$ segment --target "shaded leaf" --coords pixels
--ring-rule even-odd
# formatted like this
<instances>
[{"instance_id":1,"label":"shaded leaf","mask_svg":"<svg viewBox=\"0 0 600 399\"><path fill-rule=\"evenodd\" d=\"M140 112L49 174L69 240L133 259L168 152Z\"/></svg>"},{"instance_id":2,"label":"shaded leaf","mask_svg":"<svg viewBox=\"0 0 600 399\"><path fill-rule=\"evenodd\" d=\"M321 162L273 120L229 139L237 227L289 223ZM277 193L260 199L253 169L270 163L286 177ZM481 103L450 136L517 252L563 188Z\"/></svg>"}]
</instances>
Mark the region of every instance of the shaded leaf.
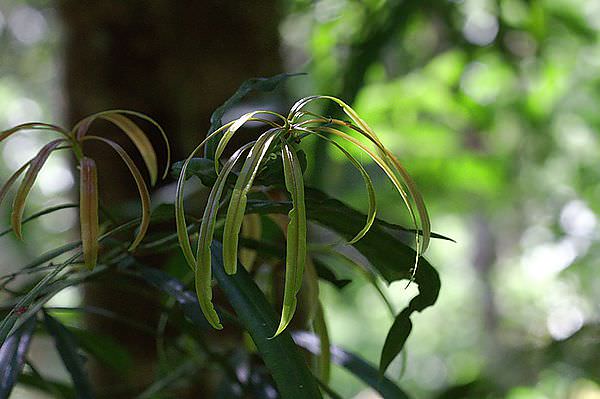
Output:
<instances>
[{"instance_id":1,"label":"shaded leaf","mask_svg":"<svg viewBox=\"0 0 600 399\"><path fill-rule=\"evenodd\" d=\"M268 368L271 372L281 396L285 399L298 398L316 399L321 397L319 389L315 380L307 366L305 360L298 351L289 333L285 331L276 337L271 339L272 333L277 328L277 317L267 299L243 267L239 267L236 275L229 275L224 269L221 244L213 240L212 249L212 258L213 271L221 289L236 312L239 319L250 334Z\"/></svg>"},{"instance_id":2,"label":"shaded leaf","mask_svg":"<svg viewBox=\"0 0 600 399\"><path fill-rule=\"evenodd\" d=\"M98 202L97 168L94 160L84 156L80 161L80 215L81 237L83 252L84 263L89 270L93 270L97 262L99 243L98 239L99 235Z\"/></svg>"},{"instance_id":3,"label":"shaded leaf","mask_svg":"<svg viewBox=\"0 0 600 399\"><path fill-rule=\"evenodd\" d=\"M223 125L222 119L226 112L235 106L245 97L250 93L255 91L264 92L272 91L276 88L283 82L289 78L295 76L303 75L303 73L284 73L266 78L254 78L246 80L241 84L236 92L212 113L210 120L211 126L209 130L209 134L214 132ZM216 148L221 139L220 135L217 135L207 143L205 151L205 158L214 159Z\"/></svg>"},{"instance_id":4,"label":"shaded leaf","mask_svg":"<svg viewBox=\"0 0 600 399\"><path fill-rule=\"evenodd\" d=\"M84 399L89 398L95 398L84 366L84 362L79 352L76 339L66 327L45 312L44 319L47 330L53 336L57 350L61 357L72 379L76 393L78 398Z\"/></svg>"},{"instance_id":5,"label":"shaded leaf","mask_svg":"<svg viewBox=\"0 0 600 399\"><path fill-rule=\"evenodd\" d=\"M32 316L16 331L9 337L5 340L0 348L0 397L4 398L8 398L23 369L25 360L36 324L36 317Z\"/></svg>"},{"instance_id":6,"label":"shaded leaf","mask_svg":"<svg viewBox=\"0 0 600 399\"><path fill-rule=\"evenodd\" d=\"M409 399L408 395L392 381L386 377L379 374L378 370L373 366L364 360L352 353L332 345L330 348L332 362L343 367L374 389L381 394L383 398L404 399ZM321 350L321 345L319 339L313 333L299 331L292 334L296 344L314 354L319 354Z\"/></svg>"}]
</instances>

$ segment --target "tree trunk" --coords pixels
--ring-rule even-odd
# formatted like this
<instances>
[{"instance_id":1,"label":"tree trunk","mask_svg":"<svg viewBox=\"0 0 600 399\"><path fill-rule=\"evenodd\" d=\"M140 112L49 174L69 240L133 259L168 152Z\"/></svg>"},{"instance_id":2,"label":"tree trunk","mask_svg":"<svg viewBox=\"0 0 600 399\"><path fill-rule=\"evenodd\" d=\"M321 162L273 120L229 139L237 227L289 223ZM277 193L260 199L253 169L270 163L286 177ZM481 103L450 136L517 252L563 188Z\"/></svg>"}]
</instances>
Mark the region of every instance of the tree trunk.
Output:
<instances>
[{"instance_id":1,"label":"tree trunk","mask_svg":"<svg viewBox=\"0 0 600 399\"><path fill-rule=\"evenodd\" d=\"M210 113L219 105L248 77L271 75L280 72L277 7L274 0L258 2L250 7L240 7L238 3L216 0L174 2L165 0L141 1L106 0L102 1L63 1L58 4L64 24L65 46L65 80L68 120L74 122L91 113L116 108L137 110L155 118L167 131L173 150L173 159L179 160L196 145L208 130ZM155 364L154 338L107 319L92 317L87 322L93 331L113 337L133 353L135 363L129 376L116 376L101 368L94 371L95 385L101 387L125 387L109 395L114 398L130 398L152 381ZM128 293L131 281L115 281L112 276L105 281L89 285L85 290L85 305L110 309L131 320L154 326L156 322L158 305L145 295L133 296ZM99 171L99 185L102 201L110 210L113 205L137 197L136 188L121 160L106 147L90 145L85 151L97 160ZM136 154L130 143L118 137L119 142ZM109 126L98 124L97 128L110 135ZM152 139L160 149L160 135L153 135ZM163 259L153 259L152 263L158 267ZM164 160L164 151L158 155Z\"/></svg>"}]
</instances>

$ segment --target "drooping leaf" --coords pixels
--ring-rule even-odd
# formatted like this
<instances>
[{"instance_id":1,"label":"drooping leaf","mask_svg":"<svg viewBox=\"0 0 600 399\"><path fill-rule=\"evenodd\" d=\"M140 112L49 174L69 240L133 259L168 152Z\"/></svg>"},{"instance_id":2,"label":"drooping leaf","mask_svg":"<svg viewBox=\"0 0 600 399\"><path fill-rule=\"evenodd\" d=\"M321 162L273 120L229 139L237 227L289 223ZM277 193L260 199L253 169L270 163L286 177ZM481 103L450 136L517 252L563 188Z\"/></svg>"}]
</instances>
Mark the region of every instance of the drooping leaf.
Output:
<instances>
[{"instance_id":1,"label":"drooping leaf","mask_svg":"<svg viewBox=\"0 0 600 399\"><path fill-rule=\"evenodd\" d=\"M44 317L45 324L48 331L53 338L58 352L66 367L71 377L78 398L85 399L95 397L85 369L84 362L80 354L76 339L67 328L47 313L45 312Z\"/></svg>"},{"instance_id":2,"label":"drooping leaf","mask_svg":"<svg viewBox=\"0 0 600 399\"><path fill-rule=\"evenodd\" d=\"M36 317L30 317L23 325L3 342L0 348L0 397L4 398L8 398L22 371L24 366L25 360L36 324Z\"/></svg>"},{"instance_id":3,"label":"drooping leaf","mask_svg":"<svg viewBox=\"0 0 600 399\"><path fill-rule=\"evenodd\" d=\"M98 238L99 234L98 201L97 168L94 160L87 157L83 157L80 162L80 215L81 237L83 251L84 263L89 270L93 270L97 262L99 247L99 243Z\"/></svg>"},{"instance_id":4,"label":"drooping leaf","mask_svg":"<svg viewBox=\"0 0 600 399\"><path fill-rule=\"evenodd\" d=\"M112 147L115 151L122 159L129 169L136 183L140 197L142 210L141 220L138 231L134 240L130 246L128 251L133 251L143 239L149 226L151 210L150 209L150 195L147 187L139 170L131 158L121 146L115 142L98 136L87 136L83 139L93 140L97 140L105 143Z\"/></svg>"},{"instance_id":5,"label":"drooping leaf","mask_svg":"<svg viewBox=\"0 0 600 399\"><path fill-rule=\"evenodd\" d=\"M229 275L224 269L221 244L213 240L212 255L213 272L218 282L220 288L235 311L239 319L251 336L274 379L282 398L287 399L303 398L310 399L322 398L317 384L304 359L298 351L289 333L285 330L275 338L271 338L273 332L277 326L277 317L271 306L260 289L243 267L239 267L236 275Z\"/></svg>"},{"instance_id":6,"label":"drooping leaf","mask_svg":"<svg viewBox=\"0 0 600 399\"><path fill-rule=\"evenodd\" d=\"M77 208L80 206L77 204L71 204L67 203L65 204L61 204L54 206L49 207L42 210L33 214L22 220L21 225L25 224L40 217L60 210L72 208ZM12 227L1 232L0 233L0 237L4 236L12 231Z\"/></svg>"},{"instance_id":7,"label":"drooping leaf","mask_svg":"<svg viewBox=\"0 0 600 399\"><path fill-rule=\"evenodd\" d=\"M196 257L197 263L195 267L195 282L198 298L202 311L209 322L217 329L222 329L221 323L212 303L212 293L211 252L210 247L213 237L216 220L220 199L228 176L233 168L244 152L255 143L251 142L238 149L225 164L210 192L204 212L199 232L197 252Z\"/></svg>"},{"instance_id":8,"label":"drooping leaf","mask_svg":"<svg viewBox=\"0 0 600 399\"><path fill-rule=\"evenodd\" d=\"M302 172L298 159L293 148L286 142L282 140L282 155L286 187L292 199L292 208L288 215L290 220L287 227L286 242L286 263L283 307L280 324L274 336L276 336L284 330L292 319L297 303L297 295L300 290L306 261L306 211L304 197L304 184Z\"/></svg>"},{"instance_id":9,"label":"drooping leaf","mask_svg":"<svg viewBox=\"0 0 600 399\"><path fill-rule=\"evenodd\" d=\"M232 193L225 221L223 237L224 246L223 253L225 268L229 274L233 274L236 272L238 251L238 239L245 212L248 192L252 186L262 161L269 150L272 143L281 132L281 129L273 128L262 134L257 140L247 157L240 172Z\"/></svg>"},{"instance_id":10,"label":"drooping leaf","mask_svg":"<svg viewBox=\"0 0 600 399\"><path fill-rule=\"evenodd\" d=\"M37 154L31 161L24 178L20 185L14 200L11 216L11 225L16 236L20 239L22 239L21 223L27 197L41 169L52 152L60 146L66 140L62 139L58 139L50 142L43 146L41 150Z\"/></svg>"},{"instance_id":11,"label":"drooping leaf","mask_svg":"<svg viewBox=\"0 0 600 399\"><path fill-rule=\"evenodd\" d=\"M262 234L262 224L260 215L254 214L247 214L244 217L240 238L245 239L249 239L259 241ZM239 259L242 264L248 271L252 270L257 254L256 250L245 248L240 248Z\"/></svg>"},{"instance_id":12,"label":"drooping leaf","mask_svg":"<svg viewBox=\"0 0 600 399\"><path fill-rule=\"evenodd\" d=\"M317 356L318 362L318 371L320 380L326 384L330 383L329 382L331 371L331 355L329 334L322 303L319 301L315 317L313 321L313 328L316 334L319 338L319 343L326 349L321 351Z\"/></svg>"},{"instance_id":13,"label":"drooping leaf","mask_svg":"<svg viewBox=\"0 0 600 399\"><path fill-rule=\"evenodd\" d=\"M343 367L381 394L383 398L405 399L409 399L408 395L392 381L386 377L379 374L378 370L370 364L356 355L333 345L330 348L332 362ZM296 344L314 354L319 354L321 350L321 344L318 337L311 333L303 331L296 331L292 335Z\"/></svg>"},{"instance_id":14,"label":"drooping leaf","mask_svg":"<svg viewBox=\"0 0 600 399\"><path fill-rule=\"evenodd\" d=\"M222 119L226 112L238 104L245 97L252 92L268 92L272 91L276 88L283 82L289 78L295 76L304 75L301 73L283 73L267 78L255 78L249 79L243 82L235 93L213 112L210 119L211 125L209 130L209 134L214 132L223 125ZM215 158L215 153L218 143L221 139L221 135L217 135L208 142L206 148L204 156L211 160Z\"/></svg>"},{"instance_id":15,"label":"drooping leaf","mask_svg":"<svg viewBox=\"0 0 600 399\"><path fill-rule=\"evenodd\" d=\"M12 135L20 131L25 130L42 130L53 131L59 133L63 135L68 139L69 138L68 134L65 130L58 126L50 124L38 122L31 123L26 123L18 125L4 131L0 132L0 142Z\"/></svg>"},{"instance_id":16,"label":"drooping leaf","mask_svg":"<svg viewBox=\"0 0 600 399\"><path fill-rule=\"evenodd\" d=\"M4 183L0 189L0 205L8 192L23 172L29 167L30 163L31 162L28 162L23 165L9 177L9 179Z\"/></svg>"},{"instance_id":17,"label":"drooping leaf","mask_svg":"<svg viewBox=\"0 0 600 399\"><path fill-rule=\"evenodd\" d=\"M197 261L192 251L188 230L185 219L184 198L184 193L185 183L188 177L187 169L195 155L199 152L208 141L233 124L233 122L224 125L209 135L193 150L185 161L181 165L177 182L175 201L175 217L178 241L183 254L190 269L193 271L195 270ZM211 167L213 166L211 162Z\"/></svg>"},{"instance_id":18,"label":"drooping leaf","mask_svg":"<svg viewBox=\"0 0 600 399\"><path fill-rule=\"evenodd\" d=\"M93 122L98 119L104 119L111 122L121 129L131 140L140 152L148 169L153 186L157 180L158 170L156 153L147 136L142 129L129 118L124 115L130 115L135 116L148 122L156 128L162 137L166 150L166 154L165 169L162 177L165 178L169 171L171 154L169 141L165 132L158 122L142 113L134 111L117 109L104 111L91 115L79 121L72 129L72 134L79 140L83 140Z\"/></svg>"},{"instance_id":19,"label":"drooping leaf","mask_svg":"<svg viewBox=\"0 0 600 399\"><path fill-rule=\"evenodd\" d=\"M130 138L141 154L149 173L152 186L157 183L158 172L157 158L153 147L150 141L144 132L140 128L140 127L127 117L116 112L99 115L99 117L111 122L117 126Z\"/></svg>"}]
</instances>

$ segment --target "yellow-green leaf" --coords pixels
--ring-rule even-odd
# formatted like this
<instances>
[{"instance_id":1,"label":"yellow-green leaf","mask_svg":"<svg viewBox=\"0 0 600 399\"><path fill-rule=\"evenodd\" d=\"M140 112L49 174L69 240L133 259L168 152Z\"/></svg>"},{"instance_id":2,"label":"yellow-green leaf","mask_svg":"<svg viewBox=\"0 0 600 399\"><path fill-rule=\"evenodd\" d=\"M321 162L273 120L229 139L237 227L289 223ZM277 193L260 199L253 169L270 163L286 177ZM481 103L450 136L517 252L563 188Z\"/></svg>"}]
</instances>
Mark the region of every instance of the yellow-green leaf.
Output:
<instances>
[{"instance_id":1,"label":"yellow-green leaf","mask_svg":"<svg viewBox=\"0 0 600 399\"><path fill-rule=\"evenodd\" d=\"M262 224L260 215L256 214L246 214L244 218L241 231L241 237L254 240L260 240L262 233ZM255 250L246 248L241 248L239 255L240 262L248 271L252 270L257 254Z\"/></svg>"},{"instance_id":2,"label":"yellow-green leaf","mask_svg":"<svg viewBox=\"0 0 600 399\"><path fill-rule=\"evenodd\" d=\"M196 290L202 312L213 327L218 329L222 329L221 323L212 303L212 294L211 251L210 247L213 237L217 214L219 207L219 202L228 176L231 172L235 164L244 152L254 144L254 142L247 144L236 151L232 156L225 164L210 192L204 212L199 232L197 252L196 256L197 262L195 269L195 279Z\"/></svg>"},{"instance_id":3,"label":"yellow-green leaf","mask_svg":"<svg viewBox=\"0 0 600 399\"><path fill-rule=\"evenodd\" d=\"M98 196L97 173L96 162L92 159L87 157L83 157L80 162L80 219L81 235L84 263L89 270L93 270L97 262L99 246Z\"/></svg>"},{"instance_id":4,"label":"yellow-green leaf","mask_svg":"<svg viewBox=\"0 0 600 399\"><path fill-rule=\"evenodd\" d=\"M306 214L304 198L304 182L300 164L294 149L286 142L282 140L282 154L285 182L286 188L290 194L292 201L292 208L288 214L290 219L287 230L286 264L283 308L279 326L274 336L278 335L287 327L295 312L297 301L296 297L302 285L302 280L306 259Z\"/></svg>"},{"instance_id":5,"label":"yellow-green leaf","mask_svg":"<svg viewBox=\"0 0 600 399\"><path fill-rule=\"evenodd\" d=\"M237 269L238 240L245 211L247 199L247 194L250 189L257 174L261 163L268 151L273 140L281 133L281 129L273 128L262 134L258 139L248 155L243 165L233 190L225 221L223 240L223 252L224 264L226 272L233 275Z\"/></svg>"}]
</instances>

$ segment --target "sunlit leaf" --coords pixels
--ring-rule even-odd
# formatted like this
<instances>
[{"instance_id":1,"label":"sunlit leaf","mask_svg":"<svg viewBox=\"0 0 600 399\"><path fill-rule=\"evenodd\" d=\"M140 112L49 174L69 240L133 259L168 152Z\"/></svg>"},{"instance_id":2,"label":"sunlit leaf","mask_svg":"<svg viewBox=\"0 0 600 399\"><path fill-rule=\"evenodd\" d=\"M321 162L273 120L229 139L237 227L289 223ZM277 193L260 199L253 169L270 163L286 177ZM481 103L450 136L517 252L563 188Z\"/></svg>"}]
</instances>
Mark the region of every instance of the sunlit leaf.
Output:
<instances>
[{"instance_id":1,"label":"sunlit leaf","mask_svg":"<svg viewBox=\"0 0 600 399\"><path fill-rule=\"evenodd\" d=\"M252 185L263 159L269 150L271 144L281 132L281 129L273 128L262 134L257 140L247 157L243 165L233 190L225 221L223 237L224 246L223 251L224 262L226 271L231 274L235 273L237 268L238 242L238 238L246 208L247 195Z\"/></svg>"},{"instance_id":2,"label":"sunlit leaf","mask_svg":"<svg viewBox=\"0 0 600 399\"><path fill-rule=\"evenodd\" d=\"M11 223L14 233L18 238L22 239L21 223L27 197L41 169L52 152L60 146L65 140L63 139L58 139L50 142L45 145L30 162L29 166L21 184L14 199L11 217Z\"/></svg>"},{"instance_id":3,"label":"sunlit leaf","mask_svg":"<svg viewBox=\"0 0 600 399\"><path fill-rule=\"evenodd\" d=\"M286 241L287 242L285 280L283 307L280 324L274 336L276 336L284 330L292 319L297 303L297 295L302 285L302 281L306 260L306 213L304 197L304 182L301 168L294 149L286 142L282 140L282 155L286 187L291 197L293 206L288 215L290 220L287 228Z\"/></svg>"},{"instance_id":4,"label":"sunlit leaf","mask_svg":"<svg viewBox=\"0 0 600 399\"><path fill-rule=\"evenodd\" d=\"M94 160L85 156L80 162L80 215L81 237L83 251L84 263L89 270L93 270L96 265L99 247L99 243L98 239L99 233L98 204L97 168Z\"/></svg>"},{"instance_id":5,"label":"sunlit leaf","mask_svg":"<svg viewBox=\"0 0 600 399\"><path fill-rule=\"evenodd\" d=\"M197 252L196 256L197 262L195 269L195 279L196 289L201 309L209 322L217 329L221 329L222 325L212 303L212 295L211 252L210 247L213 237L217 213L219 208L219 202L228 176L231 171L244 152L254 144L252 141L236 151L225 164L210 192L204 212L199 232Z\"/></svg>"}]
</instances>

